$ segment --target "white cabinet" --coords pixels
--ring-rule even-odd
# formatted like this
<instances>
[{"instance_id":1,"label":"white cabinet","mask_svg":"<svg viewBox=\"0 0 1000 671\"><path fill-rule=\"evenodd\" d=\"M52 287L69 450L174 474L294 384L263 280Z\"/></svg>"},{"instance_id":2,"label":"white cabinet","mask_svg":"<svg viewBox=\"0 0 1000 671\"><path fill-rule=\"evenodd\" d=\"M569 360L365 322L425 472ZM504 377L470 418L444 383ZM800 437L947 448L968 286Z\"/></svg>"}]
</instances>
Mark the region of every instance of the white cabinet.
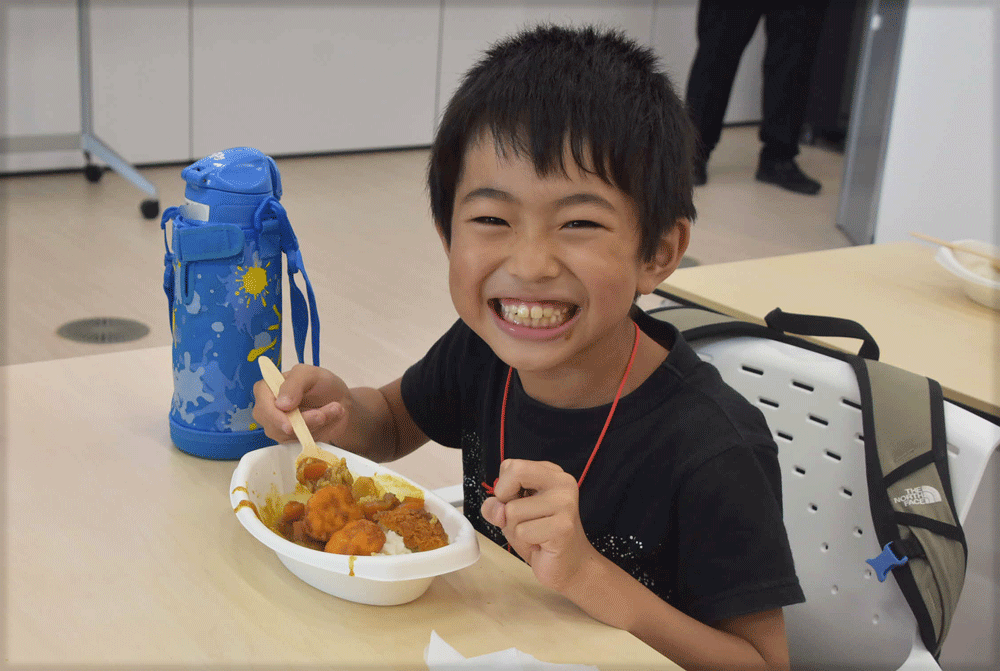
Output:
<instances>
[{"instance_id":1,"label":"white cabinet","mask_svg":"<svg viewBox=\"0 0 1000 671\"><path fill-rule=\"evenodd\" d=\"M93 132L131 163L183 160L190 156L188 1L184 0L132 0L128 3L94 0L90 10L93 119ZM77 8L75 2L35 2L16 0L0 4L0 28L4 47L3 126L0 135L13 138L79 133L81 129L80 81ZM83 166L83 156L79 150L0 152L0 170L10 172Z\"/></svg>"},{"instance_id":2,"label":"white cabinet","mask_svg":"<svg viewBox=\"0 0 1000 671\"><path fill-rule=\"evenodd\" d=\"M498 2L487 0L398 0L392 3L364 3L348 0L129 0L90 0L93 119L95 134L131 163L185 162L231 146L252 145L274 156L429 145L441 111L467 69L497 39L542 21L617 27L658 53L682 97L695 47L696 0L653 1L537 0ZM80 102L76 2L5 0L0 6L0 36L5 52L0 137L80 133ZM750 44L733 90L727 121L753 120L759 116L760 35ZM83 166L80 151L0 153L0 171L6 172Z\"/></svg>"},{"instance_id":3,"label":"white cabinet","mask_svg":"<svg viewBox=\"0 0 1000 671\"><path fill-rule=\"evenodd\" d=\"M95 134L127 160L136 163L183 161L191 157L191 127L189 77L190 66L189 7L187 0L130 0L126 3L109 0L91 0L91 30L93 79L92 92Z\"/></svg>"},{"instance_id":4,"label":"white cabinet","mask_svg":"<svg viewBox=\"0 0 1000 671\"><path fill-rule=\"evenodd\" d=\"M271 154L308 153L430 144L432 134L439 35L439 2L358 3L345 1L277 3L195 0L192 31L193 153L197 157L231 146L251 145Z\"/></svg>"},{"instance_id":5,"label":"white cabinet","mask_svg":"<svg viewBox=\"0 0 1000 671\"><path fill-rule=\"evenodd\" d=\"M633 0L628 2L527 0L499 3L486 0L446 0L443 4L440 85L435 118L439 118L452 93L457 89L461 77L491 43L522 28L542 22L579 25L588 24L618 28L641 44L653 47L679 95L683 99L690 68L697 46L696 24L697 0L675 0L671 1ZM745 51L735 78L725 119L727 123L754 122L761 118L761 65L765 44L762 21Z\"/></svg>"},{"instance_id":6,"label":"white cabinet","mask_svg":"<svg viewBox=\"0 0 1000 671\"><path fill-rule=\"evenodd\" d=\"M493 42L526 27L542 22L579 25L590 24L616 27L644 45L651 46L651 33L655 3L651 1L609 2L598 0L570 2L553 2L529 1L496 3L486 0L446 0L443 4L440 82L435 118L439 117L451 96L459 85L461 76L478 60L484 50Z\"/></svg>"},{"instance_id":7,"label":"white cabinet","mask_svg":"<svg viewBox=\"0 0 1000 671\"><path fill-rule=\"evenodd\" d=\"M80 133L80 104L77 56L77 28L76 9L73 3L37 3L21 0L0 3L0 21L4 71L0 93L0 109L3 113L0 135L7 137ZM44 152L0 153L0 171L34 170L83 165L81 153L57 150Z\"/></svg>"}]
</instances>

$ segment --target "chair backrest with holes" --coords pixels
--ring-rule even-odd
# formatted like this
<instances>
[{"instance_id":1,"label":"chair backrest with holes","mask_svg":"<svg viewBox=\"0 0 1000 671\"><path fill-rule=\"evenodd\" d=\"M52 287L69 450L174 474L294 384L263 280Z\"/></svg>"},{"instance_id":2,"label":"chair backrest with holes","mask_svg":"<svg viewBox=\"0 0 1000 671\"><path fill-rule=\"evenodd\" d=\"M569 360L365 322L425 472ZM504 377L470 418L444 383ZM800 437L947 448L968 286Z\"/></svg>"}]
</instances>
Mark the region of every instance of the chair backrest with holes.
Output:
<instances>
[{"instance_id":1,"label":"chair backrest with holes","mask_svg":"<svg viewBox=\"0 0 1000 671\"><path fill-rule=\"evenodd\" d=\"M835 659L846 667L898 669L911 653L917 622L895 581L879 582L866 560L881 553L872 525L866 478L860 399L856 378L849 364L786 344L747 336L701 341L695 345L700 356L718 368L726 382L763 410L777 442L782 473L784 517L806 603L785 608L790 653L798 668L823 668Z\"/></svg>"},{"instance_id":2,"label":"chair backrest with holes","mask_svg":"<svg viewBox=\"0 0 1000 671\"><path fill-rule=\"evenodd\" d=\"M950 573L921 583L918 602L913 606L915 582L909 576L910 603L895 579L881 582L867 561L883 553L886 519L893 520L893 511L880 510L874 519L884 526L876 528L872 512L880 500L888 501L880 469L872 479L874 440L866 451L865 431L872 433L872 401L858 381L860 374L869 385L867 372L848 356L836 357L817 346L777 331L693 309L654 311L653 316L680 325L700 355L718 368L725 381L763 410L778 444L783 483L785 518L797 569L807 602L786 609L786 625L794 668L829 668L832 661L840 668L897 669L908 659L915 645L921 649L916 616L925 598L944 602L935 624L922 612L924 641L932 641L928 648L938 654L964 579L965 554L954 556L951 564L922 562L916 571ZM950 486L941 419L940 460L947 491ZM878 358L877 345L861 327L852 336L865 338L868 356ZM959 531L958 516L948 491L951 520ZM731 324L739 324L731 333L749 332L756 335L721 335ZM960 543L947 541L959 553L965 550L964 535ZM885 426L879 426L880 441L887 442ZM869 482L883 488L869 496ZM877 388L881 369L874 373ZM908 527L902 535L911 537Z\"/></svg>"}]
</instances>

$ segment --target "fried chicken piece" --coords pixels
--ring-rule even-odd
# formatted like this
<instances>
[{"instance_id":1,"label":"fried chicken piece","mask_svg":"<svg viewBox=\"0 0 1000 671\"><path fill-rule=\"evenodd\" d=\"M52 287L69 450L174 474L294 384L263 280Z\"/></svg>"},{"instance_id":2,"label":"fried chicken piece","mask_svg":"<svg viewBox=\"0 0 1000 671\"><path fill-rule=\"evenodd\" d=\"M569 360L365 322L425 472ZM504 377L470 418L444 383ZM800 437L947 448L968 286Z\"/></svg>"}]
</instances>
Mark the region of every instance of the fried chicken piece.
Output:
<instances>
[{"instance_id":1,"label":"fried chicken piece","mask_svg":"<svg viewBox=\"0 0 1000 671\"><path fill-rule=\"evenodd\" d=\"M320 550L324 550L324 543L309 536L305 530L305 524L303 520L298 520L286 523L290 525L290 529L286 538L296 543L312 549Z\"/></svg>"},{"instance_id":2,"label":"fried chicken piece","mask_svg":"<svg viewBox=\"0 0 1000 671\"><path fill-rule=\"evenodd\" d=\"M365 556L369 556L382 550L386 540L385 533L379 525L366 519L359 519L350 522L341 529L333 534L325 546L325 551L330 553Z\"/></svg>"},{"instance_id":3,"label":"fried chicken piece","mask_svg":"<svg viewBox=\"0 0 1000 671\"><path fill-rule=\"evenodd\" d=\"M414 552L421 552L447 546L448 538L439 520L424 509L405 505L405 501L400 506L392 510L379 513L376 517L376 521L386 528L395 532L401 536L406 547Z\"/></svg>"},{"instance_id":4,"label":"fried chicken piece","mask_svg":"<svg viewBox=\"0 0 1000 671\"><path fill-rule=\"evenodd\" d=\"M353 484L354 479L344 459L339 459L337 463L331 464L323 460L310 457L299 462L296 469L296 479L310 491L314 493L325 486L343 484L349 486Z\"/></svg>"},{"instance_id":5,"label":"fried chicken piece","mask_svg":"<svg viewBox=\"0 0 1000 671\"><path fill-rule=\"evenodd\" d=\"M424 501L422 498L410 497L404 497L404 499L399 503L398 508L420 510L424 509Z\"/></svg>"},{"instance_id":6,"label":"fried chicken piece","mask_svg":"<svg viewBox=\"0 0 1000 671\"><path fill-rule=\"evenodd\" d=\"M364 514L361 508L354 500L349 486L341 484L324 487L316 491L307 501L303 520L305 532L314 539L321 541L328 541L333 534L341 529L349 522L363 518Z\"/></svg>"}]
</instances>

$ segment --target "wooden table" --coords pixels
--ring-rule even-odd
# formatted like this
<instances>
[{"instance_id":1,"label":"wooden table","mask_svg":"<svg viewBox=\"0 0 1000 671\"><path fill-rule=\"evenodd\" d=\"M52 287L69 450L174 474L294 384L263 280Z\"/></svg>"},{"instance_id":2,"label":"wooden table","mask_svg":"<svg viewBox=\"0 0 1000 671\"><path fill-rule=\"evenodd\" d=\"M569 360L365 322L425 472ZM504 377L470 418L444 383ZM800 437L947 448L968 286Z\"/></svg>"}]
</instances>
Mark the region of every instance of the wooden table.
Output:
<instances>
[{"instance_id":1,"label":"wooden table","mask_svg":"<svg viewBox=\"0 0 1000 671\"><path fill-rule=\"evenodd\" d=\"M861 246L681 269L659 287L673 296L747 320L763 323L764 316L777 306L787 312L835 316L860 322L873 336L881 348L881 361L933 378L941 384L946 397L1000 418L1000 313L970 301L965 295L958 280L934 261L935 248L914 242ZM857 353L861 341L832 338L820 340Z\"/></svg>"},{"instance_id":2,"label":"wooden table","mask_svg":"<svg viewBox=\"0 0 1000 671\"><path fill-rule=\"evenodd\" d=\"M374 607L338 600L299 581L239 524L229 503L228 486L235 463L204 460L182 453L170 444L167 418L172 392L170 347L156 348L11 366L0 369L0 405L7 404L4 432L6 513L4 593L6 597L4 656L5 664L106 668L110 665L211 665L291 667L425 669L422 655L433 629L467 658L515 646L544 661L593 664L605 669L672 669L676 666L630 634L597 622L556 593L540 586L527 566L482 536L482 558L471 567L435 579L427 593L412 603L394 607Z\"/></svg>"}]
</instances>

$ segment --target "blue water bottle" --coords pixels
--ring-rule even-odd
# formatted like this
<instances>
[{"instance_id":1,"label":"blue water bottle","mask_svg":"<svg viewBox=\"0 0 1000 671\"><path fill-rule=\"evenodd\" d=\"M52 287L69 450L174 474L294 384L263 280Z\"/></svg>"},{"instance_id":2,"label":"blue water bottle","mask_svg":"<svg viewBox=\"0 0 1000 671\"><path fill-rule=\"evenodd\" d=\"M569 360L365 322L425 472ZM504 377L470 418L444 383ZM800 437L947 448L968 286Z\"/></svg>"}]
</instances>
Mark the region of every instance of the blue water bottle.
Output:
<instances>
[{"instance_id":1,"label":"blue water bottle","mask_svg":"<svg viewBox=\"0 0 1000 671\"><path fill-rule=\"evenodd\" d=\"M303 363L306 335L311 326L312 364L319 365L319 325L314 294L304 269L298 243L282 204L280 175L274 160L253 148L240 147L217 152L187 167L180 173L186 182L185 205L166 209L161 221L166 249L164 287L168 300L173 346L174 391L169 416L171 438L178 448L196 456L217 459L238 459L245 453L272 443L253 421L253 386L261 377L257 357L268 356L281 368L282 298L282 254L286 256L293 332L298 360ZM308 296L308 302L293 280L301 271ZM169 244L166 224L173 221Z\"/></svg>"}]
</instances>

